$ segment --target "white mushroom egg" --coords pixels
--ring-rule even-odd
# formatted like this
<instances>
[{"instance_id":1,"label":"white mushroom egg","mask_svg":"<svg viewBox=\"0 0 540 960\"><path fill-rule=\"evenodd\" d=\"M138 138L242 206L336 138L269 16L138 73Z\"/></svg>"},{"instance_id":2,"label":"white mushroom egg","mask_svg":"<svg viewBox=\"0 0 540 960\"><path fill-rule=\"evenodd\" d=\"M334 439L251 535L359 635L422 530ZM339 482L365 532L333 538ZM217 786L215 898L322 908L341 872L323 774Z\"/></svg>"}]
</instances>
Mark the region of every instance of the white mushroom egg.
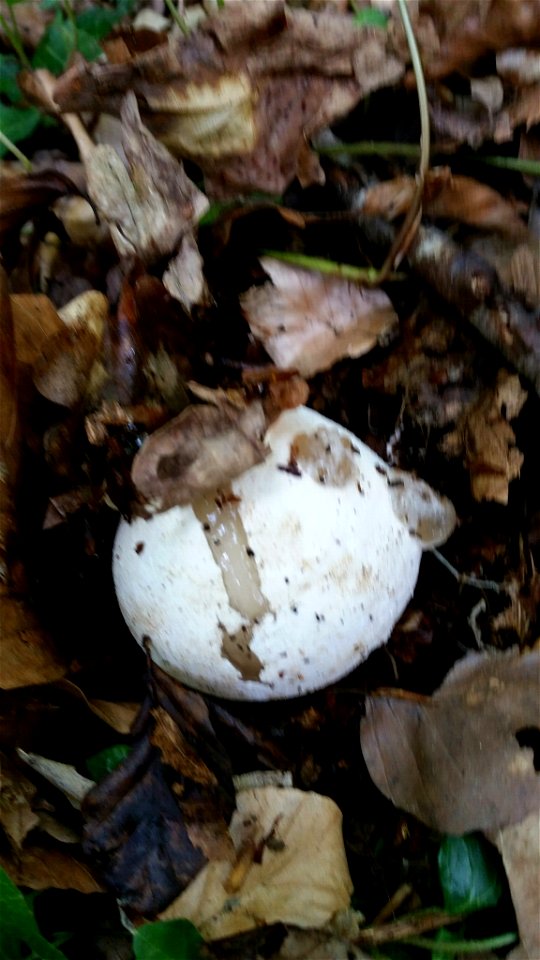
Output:
<instances>
[{"instance_id":1,"label":"white mushroom egg","mask_svg":"<svg viewBox=\"0 0 540 960\"><path fill-rule=\"evenodd\" d=\"M294 697L323 687L347 674L387 639L414 591L423 549L443 542L455 526L454 507L420 480L390 467L349 431L304 406L282 413L266 433L267 458L234 479L227 490L204 494L190 505L173 507L147 519L121 520L114 547L113 570L119 605L130 630L139 643L148 642L152 658L170 675L201 691L232 699L257 700Z\"/></svg>"}]
</instances>

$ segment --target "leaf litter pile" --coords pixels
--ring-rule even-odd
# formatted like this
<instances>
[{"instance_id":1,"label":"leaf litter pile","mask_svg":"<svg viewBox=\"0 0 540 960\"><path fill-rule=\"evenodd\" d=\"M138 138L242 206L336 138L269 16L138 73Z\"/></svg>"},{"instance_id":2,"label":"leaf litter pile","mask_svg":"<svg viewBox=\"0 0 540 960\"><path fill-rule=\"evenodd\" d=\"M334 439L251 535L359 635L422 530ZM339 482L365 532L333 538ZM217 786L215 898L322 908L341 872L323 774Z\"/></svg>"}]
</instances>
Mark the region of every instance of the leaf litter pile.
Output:
<instances>
[{"instance_id":1,"label":"leaf litter pile","mask_svg":"<svg viewBox=\"0 0 540 960\"><path fill-rule=\"evenodd\" d=\"M0 796L0 956L92 960L225 958L500 957L539 960L540 790L539 646L540 462L540 3L536 0L422 0L415 2L236 0L199 4L128 0L3 0L0 9L2 127L0 433L2 792ZM288 441L284 426L297 419L318 425ZM122 575L117 529L132 547ZM338 647L349 642L353 659L335 668ZM367 508L354 521L350 487ZM161 550L174 555L175 569L161 567ZM289 490L297 497L279 525Z\"/></svg>"}]
</instances>

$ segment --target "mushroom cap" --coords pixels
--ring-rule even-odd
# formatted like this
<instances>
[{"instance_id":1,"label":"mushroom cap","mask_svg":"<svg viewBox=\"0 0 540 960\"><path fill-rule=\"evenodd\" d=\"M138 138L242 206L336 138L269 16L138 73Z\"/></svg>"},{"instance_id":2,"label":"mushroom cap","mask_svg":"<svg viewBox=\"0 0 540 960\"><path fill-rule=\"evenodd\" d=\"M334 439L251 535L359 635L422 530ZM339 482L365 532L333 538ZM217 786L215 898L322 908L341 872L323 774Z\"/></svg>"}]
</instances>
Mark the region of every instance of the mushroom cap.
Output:
<instances>
[{"instance_id":1,"label":"mushroom cap","mask_svg":"<svg viewBox=\"0 0 540 960\"><path fill-rule=\"evenodd\" d=\"M270 451L266 460L236 477L228 490L202 497L194 505L177 506L148 518L120 522L114 548L113 571L118 600L129 629L139 643L148 641L152 658L170 675L201 691L232 699L263 700L293 697L318 689L346 675L387 639L415 589L422 549L446 539L456 519L451 504L440 499L426 484L388 466L350 432L306 407L283 411L264 437Z\"/></svg>"}]
</instances>

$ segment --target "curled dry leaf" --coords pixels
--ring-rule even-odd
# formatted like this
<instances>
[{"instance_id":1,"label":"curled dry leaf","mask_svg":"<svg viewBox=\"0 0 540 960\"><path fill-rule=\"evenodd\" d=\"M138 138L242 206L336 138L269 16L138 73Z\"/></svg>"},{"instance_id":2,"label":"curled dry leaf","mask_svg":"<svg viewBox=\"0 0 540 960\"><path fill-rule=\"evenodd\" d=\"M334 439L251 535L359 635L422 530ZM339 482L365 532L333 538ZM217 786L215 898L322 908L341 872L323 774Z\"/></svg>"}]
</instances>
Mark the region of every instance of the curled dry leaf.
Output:
<instances>
[{"instance_id":1,"label":"curled dry leaf","mask_svg":"<svg viewBox=\"0 0 540 960\"><path fill-rule=\"evenodd\" d=\"M302 183L324 180L317 156L306 145L310 136L350 110L366 93L397 81L403 72L403 60L395 56L386 31L359 28L352 17L333 10L316 11L289 8L282 2L252 2L248 4L227 3L215 16L208 17L186 37L163 44L122 65L88 64L72 68L57 83L55 96L62 110L101 109L116 113L120 96L129 88L148 109L145 121L174 153L194 158L204 171L208 188L214 195L225 196L255 188L278 193L297 175Z\"/></svg>"},{"instance_id":2,"label":"curled dry leaf","mask_svg":"<svg viewBox=\"0 0 540 960\"><path fill-rule=\"evenodd\" d=\"M533 960L540 956L540 885L538 881L540 874L540 809L532 812L521 822L507 826L490 835L490 839L495 843L501 854L507 875L518 924L521 943L518 949L520 960Z\"/></svg>"},{"instance_id":3,"label":"curled dry leaf","mask_svg":"<svg viewBox=\"0 0 540 960\"><path fill-rule=\"evenodd\" d=\"M452 175L449 168L435 168L428 173L424 187L423 212L432 219L446 219L505 234L518 239L527 237L528 231L515 205L506 200L495 190L470 177ZM364 192L361 211L368 216L383 216L390 221L402 215L409 209L415 192L415 180L411 177L401 177L375 185Z\"/></svg>"},{"instance_id":4,"label":"curled dry leaf","mask_svg":"<svg viewBox=\"0 0 540 960\"><path fill-rule=\"evenodd\" d=\"M102 217L110 226L112 239L121 257L136 256L147 263L172 252L183 235L192 228L208 207L208 200L187 177L181 163L173 158L167 149L157 141L141 122L135 95L130 91L123 100L121 114L123 130L123 146L129 169L128 170L113 147L105 145L94 147L85 158L89 193Z\"/></svg>"},{"instance_id":5,"label":"curled dry leaf","mask_svg":"<svg viewBox=\"0 0 540 960\"><path fill-rule=\"evenodd\" d=\"M469 473L472 494L476 501L489 500L504 504L508 502L509 482L519 476L524 457L516 446L516 438L509 421L517 417L527 397L527 393L522 388L518 377L501 370L494 388L486 390L459 420L455 430L444 438L442 446L447 454L463 455L466 467Z\"/></svg>"},{"instance_id":6,"label":"curled dry leaf","mask_svg":"<svg viewBox=\"0 0 540 960\"><path fill-rule=\"evenodd\" d=\"M40 355L34 364L34 383L39 392L49 400L64 406L71 407L76 406L85 395L94 364L100 352L105 324L109 308L107 298L99 291L86 291L64 307L59 315L65 325L42 346Z\"/></svg>"},{"instance_id":7,"label":"curled dry leaf","mask_svg":"<svg viewBox=\"0 0 540 960\"><path fill-rule=\"evenodd\" d=\"M255 401L241 409L227 403L216 406L204 405L188 407L177 417L149 436L136 456L132 468L133 483L152 511L164 511L175 505L189 503L197 494L225 486L238 475L263 460L266 452L263 440L266 429L266 419L261 401Z\"/></svg>"},{"instance_id":8,"label":"curled dry leaf","mask_svg":"<svg viewBox=\"0 0 540 960\"><path fill-rule=\"evenodd\" d=\"M337 912L348 907L352 889L341 832L341 813L335 803L327 797L290 788L261 787L240 791L237 796L237 806L230 828L235 850L234 858L209 863L182 894L161 915L161 919L187 918L197 926L205 939L214 940L249 930L261 925L282 922L305 928L323 928Z\"/></svg>"},{"instance_id":9,"label":"curled dry leaf","mask_svg":"<svg viewBox=\"0 0 540 960\"><path fill-rule=\"evenodd\" d=\"M381 290L363 288L352 282L312 272L282 263L269 257L262 257L261 263L272 282L260 287L252 287L242 298L242 306L252 332L262 341L266 350L279 368L296 370L304 377L310 377L322 370L326 370L343 357L359 357L374 347L397 324L397 316L387 295Z\"/></svg>"},{"instance_id":10,"label":"curled dry leaf","mask_svg":"<svg viewBox=\"0 0 540 960\"><path fill-rule=\"evenodd\" d=\"M521 742L523 730L538 730L540 721L538 705L538 682L540 655L538 650L521 655L514 651L503 654L470 654L454 666L439 689L431 698L418 696L402 691L381 692L368 698L366 716L361 725L361 744L370 775L379 789L398 807L406 810L439 832L459 835L476 830L489 831L517 823L540 807L540 779L534 767L533 751Z\"/></svg>"}]
</instances>

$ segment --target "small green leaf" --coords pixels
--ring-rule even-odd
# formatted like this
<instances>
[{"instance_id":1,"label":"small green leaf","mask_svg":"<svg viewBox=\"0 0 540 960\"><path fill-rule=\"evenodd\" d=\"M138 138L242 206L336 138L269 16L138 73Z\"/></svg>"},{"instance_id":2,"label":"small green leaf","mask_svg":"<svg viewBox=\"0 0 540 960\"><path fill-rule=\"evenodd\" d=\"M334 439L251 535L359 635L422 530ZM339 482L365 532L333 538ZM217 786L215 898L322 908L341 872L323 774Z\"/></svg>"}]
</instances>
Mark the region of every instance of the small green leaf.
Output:
<instances>
[{"instance_id":1,"label":"small green leaf","mask_svg":"<svg viewBox=\"0 0 540 960\"><path fill-rule=\"evenodd\" d=\"M447 836L440 846L438 858L439 877L443 893L445 907L452 913L468 912L494 906L500 898L503 887L501 879L502 869L494 849L478 835L472 834L460 837Z\"/></svg>"},{"instance_id":2,"label":"small green leaf","mask_svg":"<svg viewBox=\"0 0 540 960\"><path fill-rule=\"evenodd\" d=\"M204 942L196 927L187 920L181 920L163 921L146 924L138 929L134 936L133 947L136 960L200 960L200 947Z\"/></svg>"},{"instance_id":3,"label":"small green leaf","mask_svg":"<svg viewBox=\"0 0 540 960\"><path fill-rule=\"evenodd\" d=\"M38 109L31 107L25 109L5 105L0 103L0 129L6 138L14 143L17 143L29 137L35 130L41 119L41 115ZM0 144L0 157L6 154L7 148L2 144Z\"/></svg>"},{"instance_id":4,"label":"small green leaf","mask_svg":"<svg viewBox=\"0 0 540 960\"><path fill-rule=\"evenodd\" d=\"M43 937L38 927L32 911L27 904L23 896L4 870L0 867L0 914L1 918L0 929L0 960L17 960L30 957L36 960L65 960L65 956L52 944Z\"/></svg>"},{"instance_id":5,"label":"small green leaf","mask_svg":"<svg viewBox=\"0 0 540 960\"><path fill-rule=\"evenodd\" d=\"M126 744L116 744L101 751L86 760L86 767L89 774L94 781L99 781L119 766L132 750L132 747Z\"/></svg>"},{"instance_id":6,"label":"small green leaf","mask_svg":"<svg viewBox=\"0 0 540 960\"><path fill-rule=\"evenodd\" d=\"M21 68L18 58L11 54L4 54L0 53L0 94L3 94L13 104L17 104L22 98L22 93L16 80Z\"/></svg>"},{"instance_id":7,"label":"small green leaf","mask_svg":"<svg viewBox=\"0 0 540 960\"><path fill-rule=\"evenodd\" d=\"M81 29L77 29L77 49L89 62L93 61L103 54L103 51L97 39L90 33Z\"/></svg>"},{"instance_id":8,"label":"small green leaf","mask_svg":"<svg viewBox=\"0 0 540 960\"><path fill-rule=\"evenodd\" d=\"M381 11L375 8L369 7L356 12L353 18L356 24L361 27L368 26L372 26L383 29L386 29L387 25L387 16Z\"/></svg>"},{"instance_id":9,"label":"small green leaf","mask_svg":"<svg viewBox=\"0 0 540 960\"><path fill-rule=\"evenodd\" d=\"M76 48L77 38L75 24L62 16L61 10L57 10L54 20L47 28L32 58L32 67L37 68L46 68L56 75L61 74L66 68L70 58Z\"/></svg>"},{"instance_id":10,"label":"small green leaf","mask_svg":"<svg viewBox=\"0 0 540 960\"><path fill-rule=\"evenodd\" d=\"M76 17L77 28L93 36L96 40L100 40L107 36L113 28L122 18L123 14L113 10L101 8L89 8Z\"/></svg>"}]
</instances>

